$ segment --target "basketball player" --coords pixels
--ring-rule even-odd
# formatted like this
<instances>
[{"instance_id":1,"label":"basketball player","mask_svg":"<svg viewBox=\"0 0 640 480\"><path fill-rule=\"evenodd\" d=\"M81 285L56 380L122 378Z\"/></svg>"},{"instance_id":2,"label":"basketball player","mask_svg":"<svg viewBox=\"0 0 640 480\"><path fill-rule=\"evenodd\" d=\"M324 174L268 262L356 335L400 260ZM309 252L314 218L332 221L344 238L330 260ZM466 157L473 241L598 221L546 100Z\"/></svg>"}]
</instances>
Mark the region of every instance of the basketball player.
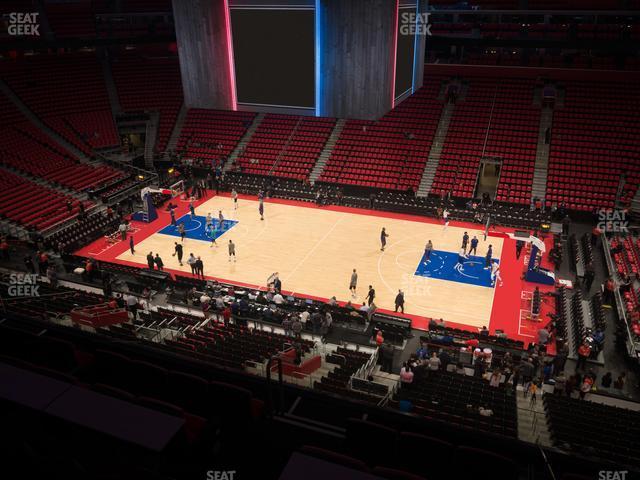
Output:
<instances>
[{"instance_id":1,"label":"basketball player","mask_svg":"<svg viewBox=\"0 0 640 480\"><path fill-rule=\"evenodd\" d=\"M261 196L259 199L259 212L261 217L261 221L264 220L264 208L263 199Z\"/></svg>"},{"instance_id":2,"label":"basketball player","mask_svg":"<svg viewBox=\"0 0 640 480\"><path fill-rule=\"evenodd\" d=\"M500 268L499 264L497 260L493 260L493 262L491 268L491 277L492 287L495 287L497 282L499 282L499 286L501 287L503 286L503 282L501 278L500 272Z\"/></svg>"},{"instance_id":3,"label":"basketball player","mask_svg":"<svg viewBox=\"0 0 640 480\"><path fill-rule=\"evenodd\" d=\"M236 260L235 245L231 239L230 238L228 247L229 255L229 262L231 262L231 258L233 257L234 263Z\"/></svg>"},{"instance_id":4,"label":"basketball player","mask_svg":"<svg viewBox=\"0 0 640 480\"><path fill-rule=\"evenodd\" d=\"M463 265L465 260L467 259L464 247L459 250L458 258L456 266L459 265Z\"/></svg>"},{"instance_id":5,"label":"basketball player","mask_svg":"<svg viewBox=\"0 0 640 480\"><path fill-rule=\"evenodd\" d=\"M184 223L181 222L178 226L178 231L180 235L181 239L181 242L183 242L185 237L186 233L184 226Z\"/></svg>"},{"instance_id":6,"label":"basketball player","mask_svg":"<svg viewBox=\"0 0 640 480\"><path fill-rule=\"evenodd\" d=\"M182 245L177 242L173 242L175 243L174 252L171 256L177 256L179 263L180 267L181 266L183 265L182 261L183 255L183 249Z\"/></svg>"},{"instance_id":7,"label":"basketball player","mask_svg":"<svg viewBox=\"0 0 640 480\"><path fill-rule=\"evenodd\" d=\"M351 292L353 298L357 297L356 296L356 292L358 276L355 267L352 272L350 282L349 289Z\"/></svg>"},{"instance_id":8,"label":"basketball player","mask_svg":"<svg viewBox=\"0 0 640 480\"><path fill-rule=\"evenodd\" d=\"M449 212L445 207L442 214L444 222L444 229L445 231L449 223Z\"/></svg>"},{"instance_id":9,"label":"basketball player","mask_svg":"<svg viewBox=\"0 0 640 480\"><path fill-rule=\"evenodd\" d=\"M433 250L433 245L431 240L429 240L426 245L424 254L425 260L423 263L426 265L430 261L430 257Z\"/></svg>"},{"instance_id":10,"label":"basketball player","mask_svg":"<svg viewBox=\"0 0 640 480\"><path fill-rule=\"evenodd\" d=\"M207 214L206 221L206 227L208 227L212 225L212 216L210 212Z\"/></svg>"},{"instance_id":11,"label":"basketball player","mask_svg":"<svg viewBox=\"0 0 640 480\"><path fill-rule=\"evenodd\" d=\"M472 251L474 255L477 255L477 250L478 242L479 242L476 236L475 236L471 239L469 253L470 256Z\"/></svg>"},{"instance_id":12,"label":"basketball player","mask_svg":"<svg viewBox=\"0 0 640 480\"><path fill-rule=\"evenodd\" d=\"M210 248L214 245L218 246L217 242L216 241L217 228L215 224L213 224L209 227L209 231L208 233L211 239L211 241Z\"/></svg>"},{"instance_id":13,"label":"basketball player","mask_svg":"<svg viewBox=\"0 0 640 480\"><path fill-rule=\"evenodd\" d=\"M384 251L386 244L386 239L389 235L386 232L385 227L383 227L380 235L381 249L379 250Z\"/></svg>"},{"instance_id":14,"label":"basketball player","mask_svg":"<svg viewBox=\"0 0 640 480\"><path fill-rule=\"evenodd\" d=\"M462 243L462 248L466 256L466 252L469 241L469 236L467 232L465 231L463 236Z\"/></svg>"},{"instance_id":15,"label":"basketball player","mask_svg":"<svg viewBox=\"0 0 640 480\"><path fill-rule=\"evenodd\" d=\"M371 306L375 297L375 290L372 285L369 285L369 289L366 297L368 305Z\"/></svg>"},{"instance_id":16,"label":"basketball player","mask_svg":"<svg viewBox=\"0 0 640 480\"><path fill-rule=\"evenodd\" d=\"M224 218L223 214L221 210L219 210L218 218L221 231L225 230L224 229Z\"/></svg>"},{"instance_id":17,"label":"basketball player","mask_svg":"<svg viewBox=\"0 0 640 480\"><path fill-rule=\"evenodd\" d=\"M234 205L234 210L237 210L238 206L238 196L237 191L233 187L231 194L233 199Z\"/></svg>"},{"instance_id":18,"label":"basketball player","mask_svg":"<svg viewBox=\"0 0 640 480\"><path fill-rule=\"evenodd\" d=\"M486 260L484 269L487 270L491 267L492 255L492 245L489 245L487 253L485 259Z\"/></svg>"},{"instance_id":19,"label":"basketball player","mask_svg":"<svg viewBox=\"0 0 640 480\"><path fill-rule=\"evenodd\" d=\"M191 197L189 205L190 212L190 216L192 220L193 220L195 216L194 197Z\"/></svg>"}]
</instances>

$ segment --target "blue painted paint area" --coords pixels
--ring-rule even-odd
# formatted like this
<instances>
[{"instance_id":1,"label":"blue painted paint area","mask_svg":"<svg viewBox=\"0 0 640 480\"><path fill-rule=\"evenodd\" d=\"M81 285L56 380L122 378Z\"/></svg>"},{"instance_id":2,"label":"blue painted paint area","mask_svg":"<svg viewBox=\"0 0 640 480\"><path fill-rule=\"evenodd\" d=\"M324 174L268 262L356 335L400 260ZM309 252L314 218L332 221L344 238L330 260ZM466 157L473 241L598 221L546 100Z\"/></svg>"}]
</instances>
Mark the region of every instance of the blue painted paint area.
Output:
<instances>
[{"instance_id":1,"label":"blue painted paint area","mask_svg":"<svg viewBox=\"0 0 640 480\"><path fill-rule=\"evenodd\" d=\"M185 233L185 237L191 239L206 241L210 242L212 237L211 230L206 228L206 217L197 215L191 218L190 214L186 214L176 220L176 226L168 225L157 233L178 237L181 237L178 228L179 223L184 223ZM213 219L213 233L216 239L220 237L239 222L225 219L221 229L219 219Z\"/></svg>"},{"instance_id":2,"label":"blue painted paint area","mask_svg":"<svg viewBox=\"0 0 640 480\"><path fill-rule=\"evenodd\" d=\"M462 264L458 264L458 253L435 250L433 250L431 254L429 262L425 263L425 255L423 255L414 275L443 280L457 282L492 288L491 273L489 269L485 270L484 267L486 263L485 257L477 256L472 256L465 258Z\"/></svg>"}]
</instances>

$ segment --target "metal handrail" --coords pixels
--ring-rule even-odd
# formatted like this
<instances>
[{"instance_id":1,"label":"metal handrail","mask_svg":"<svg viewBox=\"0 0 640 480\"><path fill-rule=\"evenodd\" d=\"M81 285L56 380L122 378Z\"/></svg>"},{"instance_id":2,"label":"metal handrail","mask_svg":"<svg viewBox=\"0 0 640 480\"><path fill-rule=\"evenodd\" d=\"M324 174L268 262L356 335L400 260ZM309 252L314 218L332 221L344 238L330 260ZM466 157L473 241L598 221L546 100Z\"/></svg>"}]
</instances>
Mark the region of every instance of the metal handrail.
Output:
<instances>
[{"instance_id":1,"label":"metal handrail","mask_svg":"<svg viewBox=\"0 0 640 480\"><path fill-rule=\"evenodd\" d=\"M630 356L637 359L635 346L633 342L633 336L630 329L626 311L624 307L625 304L620 293L619 288L615 288L614 293L615 301L618 314L624 323L627 334L627 351ZM607 237L606 224L604 230L602 237L602 243L605 256L605 261L610 275L617 271L614 267L614 263L611 255L610 248Z\"/></svg>"},{"instance_id":2,"label":"metal handrail","mask_svg":"<svg viewBox=\"0 0 640 480\"><path fill-rule=\"evenodd\" d=\"M268 394L267 398L268 404L268 410L272 413L274 412L273 391L271 380L271 366L273 361L276 361L278 366L278 383L279 399L278 412L284 404L283 377L282 362L282 358L275 356L269 358L266 366L266 370L267 390Z\"/></svg>"}]
</instances>

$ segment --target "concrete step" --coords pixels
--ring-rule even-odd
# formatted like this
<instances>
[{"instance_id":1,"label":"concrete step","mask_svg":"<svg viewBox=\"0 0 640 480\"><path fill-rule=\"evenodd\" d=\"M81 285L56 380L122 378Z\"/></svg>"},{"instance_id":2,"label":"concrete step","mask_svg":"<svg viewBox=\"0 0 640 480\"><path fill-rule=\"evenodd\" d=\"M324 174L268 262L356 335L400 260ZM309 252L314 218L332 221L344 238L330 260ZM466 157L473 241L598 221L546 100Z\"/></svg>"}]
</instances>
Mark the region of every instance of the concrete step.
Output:
<instances>
[{"instance_id":1,"label":"concrete step","mask_svg":"<svg viewBox=\"0 0 640 480\"><path fill-rule=\"evenodd\" d=\"M115 117L123 112L119 99L117 88L112 73L111 65L105 50L100 52L100 53L103 76L104 77L113 117Z\"/></svg>"},{"instance_id":2,"label":"concrete step","mask_svg":"<svg viewBox=\"0 0 640 480\"><path fill-rule=\"evenodd\" d=\"M188 110L186 106L183 101L180 110L177 116L171 135L167 144L166 150L175 151L183 126L187 116Z\"/></svg>"},{"instance_id":3,"label":"concrete step","mask_svg":"<svg viewBox=\"0 0 640 480\"><path fill-rule=\"evenodd\" d=\"M426 197L430 193L439 163L442 151L454 109L454 105L446 103L443 108L432 144L417 192L418 196Z\"/></svg>"},{"instance_id":4,"label":"concrete step","mask_svg":"<svg viewBox=\"0 0 640 480\"><path fill-rule=\"evenodd\" d=\"M252 123L234 149L230 155L226 163L223 167L223 171L227 172L233 163L244 150L244 149L251 139L256 130L264 118L266 113L259 113L254 119Z\"/></svg>"},{"instance_id":5,"label":"concrete step","mask_svg":"<svg viewBox=\"0 0 640 480\"><path fill-rule=\"evenodd\" d=\"M338 119L317 160L310 174L309 178L311 183L315 183L320 177L331 155L332 151L335 146L346 123L346 119Z\"/></svg>"}]
</instances>

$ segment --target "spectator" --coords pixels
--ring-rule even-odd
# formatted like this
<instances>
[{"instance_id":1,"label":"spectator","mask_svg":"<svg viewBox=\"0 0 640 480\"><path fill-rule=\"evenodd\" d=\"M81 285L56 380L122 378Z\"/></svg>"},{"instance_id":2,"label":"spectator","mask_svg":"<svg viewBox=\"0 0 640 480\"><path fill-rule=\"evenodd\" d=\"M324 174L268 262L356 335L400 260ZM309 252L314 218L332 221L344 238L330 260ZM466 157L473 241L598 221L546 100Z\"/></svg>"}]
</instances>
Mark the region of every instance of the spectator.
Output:
<instances>
[{"instance_id":1,"label":"spectator","mask_svg":"<svg viewBox=\"0 0 640 480\"><path fill-rule=\"evenodd\" d=\"M501 373L499 369L495 369L492 373L490 377L489 384L491 387L495 387L495 388L499 387L501 378Z\"/></svg>"},{"instance_id":2,"label":"spectator","mask_svg":"<svg viewBox=\"0 0 640 480\"><path fill-rule=\"evenodd\" d=\"M400 371L400 377L401 383L403 387L409 387L412 383L414 378L414 374L409 364L406 361Z\"/></svg>"},{"instance_id":3,"label":"spectator","mask_svg":"<svg viewBox=\"0 0 640 480\"><path fill-rule=\"evenodd\" d=\"M56 288L57 286L58 277L57 275L57 271L54 265L52 263L47 269L46 275L49 281L52 288Z\"/></svg>"},{"instance_id":4,"label":"spectator","mask_svg":"<svg viewBox=\"0 0 640 480\"><path fill-rule=\"evenodd\" d=\"M190 253L190 255L188 259L187 258L187 263L191 268L192 275L197 275L196 268L196 264L197 260L193 253ZM151 265L150 268L152 268Z\"/></svg>"},{"instance_id":5,"label":"spectator","mask_svg":"<svg viewBox=\"0 0 640 480\"><path fill-rule=\"evenodd\" d=\"M438 357L436 353L437 352L432 352L432 354L428 361L428 367L430 371L437 371L439 370L441 365L441 361Z\"/></svg>"},{"instance_id":6,"label":"spectator","mask_svg":"<svg viewBox=\"0 0 640 480\"><path fill-rule=\"evenodd\" d=\"M27 269L28 273L35 274L35 267L32 259L30 255L25 255L23 261L24 264Z\"/></svg>"},{"instance_id":7,"label":"spectator","mask_svg":"<svg viewBox=\"0 0 640 480\"><path fill-rule=\"evenodd\" d=\"M579 347L578 352L578 359L576 365L576 371L586 367L586 363L591 354L591 348L588 344L584 343Z\"/></svg>"},{"instance_id":8,"label":"spectator","mask_svg":"<svg viewBox=\"0 0 640 480\"><path fill-rule=\"evenodd\" d=\"M390 343L386 342L380 348L380 358L381 370L385 372L391 373L392 369L394 353L394 348Z\"/></svg>"},{"instance_id":9,"label":"spectator","mask_svg":"<svg viewBox=\"0 0 640 480\"><path fill-rule=\"evenodd\" d=\"M622 396L624 395L624 389L626 377L626 373L622 372L617 378L614 383L613 385L616 392L618 394Z\"/></svg>"},{"instance_id":10,"label":"spectator","mask_svg":"<svg viewBox=\"0 0 640 480\"><path fill-rule=\"evenodd\" d=\"M549 330L545 327L538 329L538 340L540 345L545 345L547 344L549 340L550 334Z\"/></svg>"},{"instance_id":11,"label":"spectator","mask_svg":"<svg viewBox=\"0 0 640 480\"><path fill-rule=\"evenodd\" d=\"M195 264L196 275L203 279L204 279L204 275L203 271L204 267L203 266L203 262L200 256L198 256L196 260L194 266Z\"/></svg>"},{"instance_id":12,"label":"spectator","mask_svg":"<svg viewBox=\"0 0 640 480\"><path fill-rule=\"evenodd\" d=\"M291 331L292 324L292 320L290 316L287 316L282 322L282 326L284 330L284 334L287 336L291 336L292 334L292 329Z\"/></svg>"},{"instance_id":13,"label":"spectator","mask_svg":"<svg viewBox=\"0 0 640 480\"><path fill-rule=\"evenodd\" d=\"M163 268L164 265L162 260L158 253L156 253L156 255L154 259L154 262L157 267L158 270L162 272Z\"/></svg>"},{"instance_id":14,"label":"spectator","mask_svg":"<svg viewBox=\"0 0 640 480\"><path fill-rule=\"evenodd\" d=\"M527 358L521 365L521 369L520 369L522 377L523 385L525 385L532 380L534 372L534 367L533 362L531 358Z\"/></svg>"},{"instance_id":15,"label":"spectator","mask_svg":"<svg viewBox=\"0 0 640 480\"><path fill-rule=\"evenodd\" d=\"M589 293L591 289L593 282L595 278L595 269L593 263L594 262L588 262L585 268L584 282L584 286L587 293Z\"/></svg>"},{"instance_id":16,"label":"spectator","mask_svg":"<svg viewBox=\"0 0 640 480\"><path fill-rule=\"evenodd\" d=\"M301 320L297 315L293 320L292 322L291 329L293 333L296 338L300 338L303 326L302 322L301 324Z\"/></svg>"},{"instance_id":17,"label":"spectator","mask_svg":"<svg viewBox=\"0 0 640 480\"><path fill-rule=\"evenodd\" d=\"M439 358L441 362L441 366L443 370L447 371L447 367L451 362L451 358L449 354L446 349L441 349L439 354Z\"/></svg>"},{"instance_id":18,"label":"spectator","mask_svg":"<svg viewBox=\"0 0 640 480\"><path fill-rule=\"evenodd\" d=\"M611 387L612 381L612 372L608 372L602 377L601 381L601 385L603 389L608 389Z\"/></svg>"},{"instance_id":19,"label":"spectator","mask_svg":"<svg viewBox=\"0 0 640 480\"><path fill-rule=\"evenodd\" d=\"M224 309L222 313L223 315L223 321L225 325L228 325L230 321L232 314L231 307L227 305Z\"/></svg>"},{"instance_id":20,"label":"spectator","mask_svg":"<svg viewBox=\"0 0 640 480\"><path fill-rule=\"evenodd\" d=\"M562 371L556 376L555 380L554 391L554 395L563 395L566 389L566 385L567 381L565 375L563 371Z\"/></svg>"},{"instance_id":21,"label":"spectator","mask_svg":"<svg viewBox=\"0 0 640 480\"><path fill-rule=\"evenodd\" d=\"M593 378L588 375L585 375L581 386L579 391L580 399L584 399L587 393L591 391L593 384Z\"/></svg>"},{"instance_id":22,"label":"spectator","mask_svg":"<svg viewBox=\"0 0 640 480\"><path fill-rule=\"evenodd\" d=\"M310 316L310 314L308 310L304 310L299 316L300 321L302 325L306 325L309 320Z\"/></svg>"},{"instance_id":23,"label":"spectator","mask_svg":"<svg viewBox=\"0 0 640 480\"><path fill-rule=\"evenodd\" d=\"M320 333L322 318L321 314L320 314L317 310L312 313L310 318L312 326L313 331L314 335ZM275 296L274 299L275 301Z\"/></svg>"},{"instance_id":24,"label":"spectator","mask_svg":"<svg viewBox=\"0 0 640 480\"><path fill-rule=\"evenodd\" d=\"M485 370L485 363L482 357L483 356L478 356L474 362L474 376L480 378L482 378L484 374Z\"/></svg>"},{"instance_id":25,"label":"spectator","mask_svg":"<svg viewBox=\"0 0 640 480\"><path fill-rule=\"evenodd\" d=\"M421 342L421 347L417 350L416 354L418 359L420 360L424 360L428 358L428 348L426 343L425 342Z\"/></svg>"},{"instance_id":26,"label":"spectator","mask_svg":"<svg viewBox=\"0 0 640 480\"><path fill-rule=\"evenodd\" d=\"M615 282L611 276L606 281L604 285L604 294L603 303L606 305L612 305L614 300L614 293L616 286Z\"/></svg>"},{"instance_id":27,"label":"spectator","mask_svg":"<svg viewBox=\"0 0 640 480\"><path fill-rule=\"evenodd\" d=\"M2 238L0 241L0 251L2 260L7 261L11 260L10 259L9 245L6 239Z\"/></svg>"},{"instance_id":28,"label":"spectator","mask_svg":"<svg viewBox=\"0 0 640 480\"><path fill-rule=\"evenodd\" d=\"M398 294L396 295L395 302L395 313L396 311L397 313L400 308L402 314L404 314L404 294L402 290L398 290Z\"/></svg>"},{"instance_id":29,"label":"spectator","mask_svg":"<svg viewBox=\"0 0 640 480\"><path fill-rule=\"evenodd\" d=\"M528 393L531 395L530 403L530 407L533 408L537 401L537 396L538 386L537 379L529 383L528 389Z\"/></svg>"},{"instance_id":30,"label":"spectator","mask_svg":"<svg viewBox=\"0 0 640 480\"><path fill-rule=\"evenodd\" d=\"M132 315L132 319L135 320L137 319L138 301L137 297L133 295L128 295L126 298L126 303L128 310Z\"/></svg>"}]
</instances>

